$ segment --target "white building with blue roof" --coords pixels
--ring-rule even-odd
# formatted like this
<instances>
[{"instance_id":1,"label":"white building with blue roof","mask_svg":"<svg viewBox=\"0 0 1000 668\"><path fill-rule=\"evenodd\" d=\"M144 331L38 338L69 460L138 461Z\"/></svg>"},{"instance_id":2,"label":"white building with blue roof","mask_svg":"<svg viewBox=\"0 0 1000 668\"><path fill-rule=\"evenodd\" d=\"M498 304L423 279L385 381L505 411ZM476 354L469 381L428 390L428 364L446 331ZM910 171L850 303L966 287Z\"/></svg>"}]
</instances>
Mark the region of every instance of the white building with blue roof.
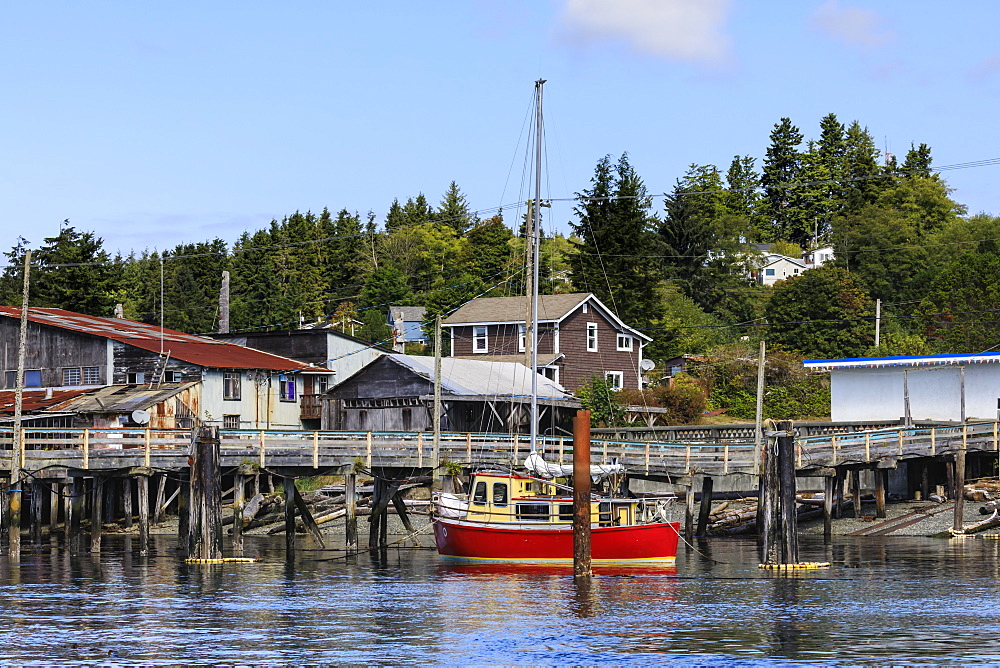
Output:
<instances>
[{"instance_id":1,"label":"white building with blue roof","mask_svg":"<svg viewBox=\"0 0 1000 668\"><path fill-rule=\"evenodd\" d=\"M931 421L996 420L1000 411L1000 352L981 353L815 360L807 360L802 363L808 369L831 372L831 417L833 421L858 422L881 420L909 419L913 421Z\"/></svg>"}]
</instances>

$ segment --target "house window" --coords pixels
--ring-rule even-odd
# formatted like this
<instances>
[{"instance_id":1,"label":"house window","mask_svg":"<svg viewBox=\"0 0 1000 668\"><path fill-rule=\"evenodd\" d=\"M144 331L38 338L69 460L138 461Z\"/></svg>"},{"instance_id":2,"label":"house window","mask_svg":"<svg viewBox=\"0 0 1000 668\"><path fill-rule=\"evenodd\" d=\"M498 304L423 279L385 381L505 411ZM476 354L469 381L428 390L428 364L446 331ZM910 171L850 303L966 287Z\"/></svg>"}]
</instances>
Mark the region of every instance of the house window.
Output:
<instances>
[{"instance_id":1,"label":"house window","mask_svg":"<svg viewBox=\"0 0 1000 668\"><path fill-rule=\"evenodd\" d=\"M765 272L765 276L774 276L775 274L775 270L771 268L769 268L764 270Z\"/></svg>"},{"instance_id":2,"label":"house window","mask_svg":"<svg viewBox=\"0 0 1000 668\"><path fill-rule=\"evenodd\" d=\"M488 347L487 326L473 326L473 353L484 353L488 352Z\"/></svg>"},{"instance_id":3,"label":"house window","mask_svg":"<svg viewBox=\"0 0 1000 668\"><path fill-rule=\"evenodd\" d=\"M325 394L328 390L329 384L329 380L328 376L317 376L314 382L314 388L316 394Z\"/></svg>"},{"instance_id":4,"label":"house window","mask_svg":"<svg viewBox=\"0 0 1000 668\"><path fill-rule=\"evenodd\" d=\"M241 374L238 372L223 372L223 395L224 400L241 400Z\"/></svg>"},{"instance_id":5,"label":"house window","mask_svg":"<svg viewBox=\"0 0 1000 668\"><path fill-rule=\"evenodd\" d=\"M589 311L588 306L590 306L586 303L585 302L582 306L582 312L583 314L587 314Z\"/></svg>"},{"instance_id":6,"label":"house window","mask_svg":"<svg viewBox=\"0 0 1000 668\"><path fill-rule=\"evenodd\" d=\"M587 351L598 351L598 325L595 323L587 323Z\"/></svg>"},{"instance_id":7,"label":"house window","mask_svg":"<svg viewBox=\"0 0 1000 668\"><path fill-rule=\"evenodd\" d=\"M524 352L526 349L526 325L520 324L522 325L518 325L518 348L519 352Z\"/></svg>"},{"instance_id":8,"label":"house window","mask_svg":"<svg viewBox=\"0 0 1000 668\"><path fill-rule=\"evenodd\" d=\"M41 387L41 370L26 370L24 373L24 387ZM6 387L10 389L16 388L16 371L7 371L5 374Z\"/></svg>"},{"instance_id":9,"label":"house window","mask_svg":"<svg viewBox=\"0 0 1000 668\"><path fill-rule=\"evenodd\" d=\"M295 376L289 376L281 375L279 378L279 396L282 401L295 401L296 397Z\"/></svg>"},{"instance_id":10,"label":"house window","mask_svg":"<svg viewBox=\"0 0 1000 668\"><path fill-rule=\"evenodd\" d=\"M606 379L610 388L615 389L621 389L623 386L623 372L617 371L610 371L605 373Z\"/></svg>"},{"instance_id":11,"label":"house window","mask_svg":"<svg viewBox=\"0 0 1000 668\"><path fill-rule=\"evenodd\" d=\"M129 372L127 375L127 384L133 385L137 385L145 383L143 372Z\"/></svg>"},{"instance_id":12,"label":"house window","mask_svg":"<svg viewBox=\"0 0 1000 668\"><path fill-rule=\"evenodd\" d=\"M240 415L223 415L223 429L239 429L241 425Z\"/></svg>"},{"instance_id":13,"label":"house window","mask_svg":"<svg viewBox=\"0 0 1000 668\"><path fill-rule=\"evenodd\" d=\"M632 351L633 349L632 337L626 334L618 333L617 336L617 351Z\"/></svg>"},{"instance_id":14,"label":"house window","mask_svg":"<svg viewBox=\"0 0 1000 668\"><path fill-rule=\"evenodd\" d=\"M78 367L68 367L62 369L62 385L66 386L82 384L82 378L81 369Z\"/></svg>"},{"instance_id":15,"label":"house window","mask_svg":"<svg viewBox=\"0 0 1000 668\"><path fill-rule=\"evenodd\" d=\"M82 376L83 384L88 385L97 385L101 383L100 367L82 367Z\"/></svg>"},{"instance_id":16,"label":"house window","mask_svg":"<svg viewBox=\"0 0 1000 668\"><path fill-rule=\"evenodd\" d=\"M180 371L165 371L165 382L178 383L183 381L183 373Z\"/></svg>"}]
</instances>

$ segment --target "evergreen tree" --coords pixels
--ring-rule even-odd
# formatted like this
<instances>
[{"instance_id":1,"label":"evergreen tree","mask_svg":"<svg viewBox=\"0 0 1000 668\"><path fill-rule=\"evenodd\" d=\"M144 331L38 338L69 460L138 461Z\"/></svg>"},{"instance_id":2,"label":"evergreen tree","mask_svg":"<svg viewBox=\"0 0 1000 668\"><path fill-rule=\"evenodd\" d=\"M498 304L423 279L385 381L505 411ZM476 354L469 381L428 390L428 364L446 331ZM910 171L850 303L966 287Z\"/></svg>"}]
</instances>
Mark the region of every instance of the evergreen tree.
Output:
<instances>
[{"instance_id":1,"label":"evergreen tree","mask_svg":"<svg viewBox=\"0 0 1000 668\"><path fill-rule=\"evenodd\" d=\"M656 218L648 213L652 202L642 181L629 163L627 154L623 154L615 164L608 155L597 164L591 187L578 194L579 204L574 208L579 220L571 225L579 239L578 252L571 257L572 281L577 289L593 292L625 320L640 327L649 322L654 298L647 286L655 280L652 256L655 252L656 237L654 233Z\"/></svg>"},{"instance_id":2,"label":"evergreen tree","mask_svg":"<svg viewBox=\"0 0 1000 668\"><path fill-rule=\"evenodd\" d=\"M173 251L164 253L164 304L165 326L176 330L198 334L216 331L221 274L229 266L225 241L217 238L212 241L177 245Z\"/></svg>"},{"instance_id":3,"label":"evergreen tree","mask_svg":"<svg viewBox=\"0 0 1000 668\"><path fill-rule=\"evenodd\" d=\"M331 294L338 300L358 295L364 283L364 269L366 262L366 239L358 214L351 214L345 209L341 209L333 223L333 239L329 245L329 254L327 263Z\"/></svg>"},{"instance_id":4,"label":"evergreen tree","mask_svg":"<svg viewBox=\"0 0 1000 668\"><path fill-rule=\"evenodd\" d=\"M495 282L500 280L502 274L510 269L512 259L510 242L513 238L513 232L504 224L502 214L497 214L468 231L466 238L467 243L466 247L465 264L468 273L488 282Z\"/></svg>"},{"instance_id":5,"label":"evergreen tree","mask_svg":"<svg viewBox=\"0 0 1000 668\"><path fill-rule=\"evenodd\" d=\"M912 178L932 178L931 166L932 162L931 155L931 151L927 144L921 143L917 148L912 145L906 156L905 160L900 170L904 176Z\"/></svg>"},{"instance_id":6,"label":"evergreen tree","mask_svg":"<svg viewBox=\"0 0 1000 668\"><path fill-rule=\"evenodd\" d=\"M770 227L761 225L761 214L760 177L755 168L755 159L749 156L734 156L726 176L727 193L725 199L726 208L730 214L744 219L743 226L747 231L747 242L763 242L772 241Z\"/></svg>"},{"instance_id":7,"label":"evergreen tree","mask_svg":"<svg viewBox=\"0 0 1000 668\"><path fill-rule=\"evenodd\" d=\"M60 308L92 315L107 316L112 314L113 306L111 294L115 287L112 283L111 259L103 248L103 240L90 232L78 232L73 226L65 225L57 236L43 239L45 243L32 255L33 268L30 284L30 301L33 306Z\"/></svg>"},{"instance_id":8,"label":"evergreen tree","mask_svg":"<svg viewBox=\"0 0 1000 668\"><path fill-rule=\"evenodd\" d=\"M390 233L398 229L404 225L405 221L402 207L399 202L395 197L387 213L384 225L386 232Z\"/></svg>"},{"instance_id":9,"label":"evergreen tree","mask_svg":"<svg viewBox=\"0 0 1000 668\"><path fill-rule=\"evenodd\" d=\"M771 238L790 240L800 244L808 239L810 224L805 221L801 205L801 197L796 189L802 178L802 157L798 148L804 137L786 116L776 124L770 135L771 143L767 150L761 182L763 189L767 215L772 229Z\"/></svg>"},{"instance_id":10,"label":"evergreen tree","mask_svg":"<svg viewBox=\"0 0 1000 668\"><path fill-rule=\"evenodd\" d=\"M460 236L465 235L469 229L479 222L470 210L465 196L458 187L456 182L452 180L439 206L433 215L435 221L450 227Z\"/></svg>"},{"instance_id":11,"label":"evergreen tree","mask_svg":"<svg viewBox=\"0 0 1000 668\"><path fill-rule=\"evenodd\" d=\"M878 198L880 191L892 183L883 178L887 173L877 164L880 154L870 133L855 120L847 129L845 135L845 152L844 191L845 209L855 211L868 204L874 203Z\"/></svg>"}]
</instances>

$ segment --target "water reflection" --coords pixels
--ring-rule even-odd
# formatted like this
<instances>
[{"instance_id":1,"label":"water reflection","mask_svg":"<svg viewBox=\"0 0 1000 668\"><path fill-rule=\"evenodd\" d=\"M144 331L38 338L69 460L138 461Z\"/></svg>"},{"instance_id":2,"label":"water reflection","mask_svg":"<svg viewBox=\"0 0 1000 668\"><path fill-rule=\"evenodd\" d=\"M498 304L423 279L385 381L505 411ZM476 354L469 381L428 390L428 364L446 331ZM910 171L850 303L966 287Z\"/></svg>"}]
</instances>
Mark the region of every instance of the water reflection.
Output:
<instances>
[{"instance_id":1,"label":"water reflection","mask_svg":"<svg viewBox=\"0 0 1000 668\"><path fill-rule=\"evenodd\" d=\"M995 540L850 539L803 541L802 560L833 562L832 569L783 575L757 570L756 544L750 540L718 540L681 551L676 568L597 568L589 586L575 584L571 568L492 564L460 565L441 562L431 550L397 549L348 557L337 551L303 551L286 560L283 539L247 537L247 552L264 560L253 564L191 565L179 559L173 536L152 536L147 557L138 555L138 541L107 535L103 554L73 553L58 541L47 543L12 565L0 559L0 658L9 663L388 663L645 664L668 661L713 663L771 659L818 663L929 662L954 663L981 660L1000 615L997 575L1000 546Z\"/></svg>"}]
</instances>

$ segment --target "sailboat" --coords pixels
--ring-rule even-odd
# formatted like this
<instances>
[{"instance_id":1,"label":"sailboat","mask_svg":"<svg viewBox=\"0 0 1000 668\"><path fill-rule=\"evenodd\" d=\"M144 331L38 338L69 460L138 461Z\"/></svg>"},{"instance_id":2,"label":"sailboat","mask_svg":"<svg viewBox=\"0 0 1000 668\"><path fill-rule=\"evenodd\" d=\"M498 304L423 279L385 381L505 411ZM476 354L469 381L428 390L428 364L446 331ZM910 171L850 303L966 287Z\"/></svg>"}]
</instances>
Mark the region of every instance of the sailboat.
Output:
<instances>
[{"instance_id":1,"label":"sailboat","mask_svg":"<svg viewBox=\"0 0 1000 668\"><path fill-rule=\"evenodd\" d=\"M470 562L504 562L569 565L573 563L573 467L548 462L535 446L538 438L537 372L532 374L530 452L523 462L523 470L483 470L472 473L467 492L446 491L435 495L432 518L437 551L443 559ZM620 493L627 485L626 471L620 463L592 465L589 472L597 492L591 492L591 557L594 565L625 565L674 564L680 528L678 523L670 521L668 511L672 498L634 498ZM526 337L531 349L531 369L537 370L539 215L541 182L542 96L543 80L535 81L535 197L527 220L532 253L530 316L526 325Z\"/></svg>"}]
</instances>

